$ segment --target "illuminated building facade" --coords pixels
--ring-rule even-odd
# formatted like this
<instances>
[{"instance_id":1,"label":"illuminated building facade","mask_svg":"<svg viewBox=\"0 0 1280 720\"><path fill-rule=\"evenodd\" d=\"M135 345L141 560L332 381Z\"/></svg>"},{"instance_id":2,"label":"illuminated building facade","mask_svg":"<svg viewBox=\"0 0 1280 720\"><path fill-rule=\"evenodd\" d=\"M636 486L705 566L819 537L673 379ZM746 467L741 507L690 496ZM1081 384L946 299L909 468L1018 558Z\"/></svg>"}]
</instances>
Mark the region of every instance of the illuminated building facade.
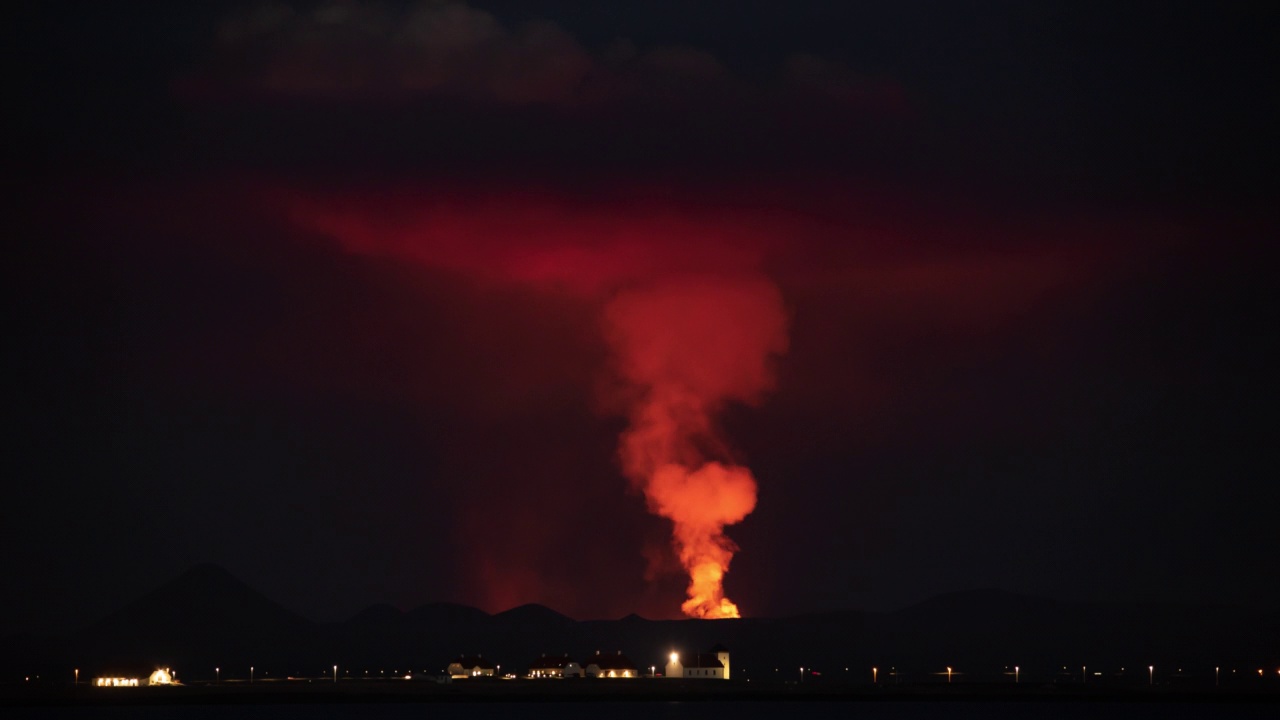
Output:
<instances>
[{"instance_id":1,"label":"illuminated building facade","mask_svg":"<svg viewBox=\"0 0 1280 720\"><path fill-rule=\"evenodd\" d=\"M488 677L494 677L497 666L480 656L460 656L452 661L447 667L447 674L453 679L458 679Z\"/></svg>"},{"instance_id":2,"label":"illuminated building facade","mask_svg":"<svg viewBox=\"0 0 1280 720\"><path fill-rule=\"evenodd\" d=\"M599 651L581 664L587 677L608 678L634 678L640 676L636 667L620 650L615 654L603 654Z\"/></svg>"},{"instance_id":3,"label":"illuminated building facade","mask_svg":"<svg viewBox=\"0 0 1280 720\"><path fill-rule=\"evenodd\" d=\"M529 672L529 678L551 678L582 677L584 673L582 666L566 654L562 656L543 656L530 665Z\"/></svg>"},{"instance_id":4,"label":"illuminated building facade","mask_svg":"<svg viewBox=\"0 0 1280 720\"><path fill-rule=\"evenodd\" d=\"M730 680L730 658L729 651L723 645L716 645L706 652L683 657L677 652L672 652L665 669L665 676L669 678L718 679Z\"/></svg>"}]
</instances>

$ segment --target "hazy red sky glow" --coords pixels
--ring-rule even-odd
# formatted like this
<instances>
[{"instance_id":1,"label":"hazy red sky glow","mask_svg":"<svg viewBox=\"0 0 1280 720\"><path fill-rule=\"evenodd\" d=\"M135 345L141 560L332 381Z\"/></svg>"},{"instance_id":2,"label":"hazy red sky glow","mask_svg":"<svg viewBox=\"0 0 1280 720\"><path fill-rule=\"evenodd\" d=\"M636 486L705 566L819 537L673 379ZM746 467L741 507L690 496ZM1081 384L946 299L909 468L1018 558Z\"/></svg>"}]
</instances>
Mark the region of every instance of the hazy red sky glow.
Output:
<instances>
[{"instance_id":1,"label":"hazy red sky glow","mask_svg":"<svg viewBox=\"0 0 1280 720\"><path fill-rule=\"evenodd\" d=\"M304 615L334 619L374 602L460 601L492 611L536 601L578 618L677 615L686 585L656 488L627 444L655 416L684 429L656 443L691 469L709 460L751 469L755 509L724 530L737 547L725 592L750 616L900 605L950 590L987 586L1064 598L1139 598L1274 604L1275 485L1266 471L1272 398L1264 248L1273 235L1271 118L1258 108L1263 23L1246 10L1160 4L1163 33L1148 32L1148 13L1067 3L968 11L925 1L922 12L839 3L667 3L479 2L215 3L200 9L167 8L136 22L99 11L30 10L16 53L40 69L24 80L12 279L21 319L13 362L17 491L2 514L14 582L31 590L5 606L13 628L54 626L102 613L197 561L216 561ZM114 568L108 558L144 555L150 562Z\"/></svg>"}]
</instances>

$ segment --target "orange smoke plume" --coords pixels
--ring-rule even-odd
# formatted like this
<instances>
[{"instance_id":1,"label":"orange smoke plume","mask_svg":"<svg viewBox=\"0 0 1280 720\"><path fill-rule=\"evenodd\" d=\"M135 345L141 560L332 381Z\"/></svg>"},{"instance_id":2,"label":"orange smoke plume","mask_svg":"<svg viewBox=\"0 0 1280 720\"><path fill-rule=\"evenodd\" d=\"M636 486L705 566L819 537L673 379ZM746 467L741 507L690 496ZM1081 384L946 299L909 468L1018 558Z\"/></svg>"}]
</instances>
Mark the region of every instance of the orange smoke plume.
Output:
<instances>
[{"instance_id":1,"label":"orange smoke plume","mask_svg":"<svg viewBox=\"0 0 1280 720\"><path fill-rule=\"evenodd\" d=\"M350 251L401 257L487 280L497 280L606 300L603 328L627 392L630 425L620 439L619 457L626 476L645 496L650 511L673 521L673 547L690 579L684 613L699 618L739 617L738 608L724 596L723 579L737 548L723 529L741 521L756 507L756 482L750 471L735 461L714 420L727 402L754 403L773 386L771 358L787 350L787 318L777 286L755 273L766 249L778 234L777 216L738 209L690 211L666 205L622 202L583 207L554 197L520 194L490 198L407 190L400 193L361 195L281 193L290 215L302 225L338 239Z\"/></svg>"},{"instance_id":2,"label":"orange smoke plume","mask_svg":"<svg viewBox=\"0 0 1280 720\"><path fill-rule=\"evenodd\" d=\"M606 335L616 355L619 376L634 392L629 428L620 439L620 457L625 474L644 493L650 511L673 521L673 546L690 579L684 614L700 618L739 618L738 607L724 596L723 580L737 547L724 533L724 528L742 521L756 506L756 482L749 469L734 463L713 419L728 401L754 404L772 385L771 358L787 350L787 323L781 297L775 285L763 279L688 278L639 290L625 291L614 298L605 311Z\"/></svg>"}]
</instances>

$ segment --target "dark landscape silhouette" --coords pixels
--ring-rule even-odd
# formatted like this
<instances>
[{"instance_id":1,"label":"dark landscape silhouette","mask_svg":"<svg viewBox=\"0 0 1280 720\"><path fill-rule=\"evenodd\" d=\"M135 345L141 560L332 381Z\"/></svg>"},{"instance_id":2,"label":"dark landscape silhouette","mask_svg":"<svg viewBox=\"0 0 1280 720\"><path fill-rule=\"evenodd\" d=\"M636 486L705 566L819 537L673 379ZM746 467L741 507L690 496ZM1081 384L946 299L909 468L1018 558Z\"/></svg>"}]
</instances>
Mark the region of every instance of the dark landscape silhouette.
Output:
<instances>
[{"instance_id":1,"label":"dark landscape silhouette","mask_svg":"<svg viewBox=\"0 0 1280 720\"><path fill-rule=\"evenodd\" d=\"M341 622L315 623L272 601L216 565L196 567L102 619L60 636L17 635L4 639L0 670L8 683L36 677L48 682L70 682L74 667L82 680L98 674L172 667L185 683L213 682L217 667L222 681L242 680L254 666L258 680L289 677L324 678L336 663L342 678L439 675L453 656L480 655L501 666L500 674L524 675L530 663L547 653L586 657L597 651L626 653L645 674L655 665L659 674L669 652L699 652L718 643L731 648L735 681L870 684L874 667L879 685L947 683L946 667L954 668L954 683L1013 683L1015 666L1021 683L1213 686L1215 666L1220 668L1222 684L1256 682L1259 667L1270 677L1279 663L1280 613L1221 606L1119 603L1068 603L992 590L951 593L893 612L838 611L786 617L731 620L647 620L633 614L617 620L574 620L542 605L527 604L496 614L453 603L430 603L406 612L388 605L374 605Z\"/></svg>"}]
</instances>

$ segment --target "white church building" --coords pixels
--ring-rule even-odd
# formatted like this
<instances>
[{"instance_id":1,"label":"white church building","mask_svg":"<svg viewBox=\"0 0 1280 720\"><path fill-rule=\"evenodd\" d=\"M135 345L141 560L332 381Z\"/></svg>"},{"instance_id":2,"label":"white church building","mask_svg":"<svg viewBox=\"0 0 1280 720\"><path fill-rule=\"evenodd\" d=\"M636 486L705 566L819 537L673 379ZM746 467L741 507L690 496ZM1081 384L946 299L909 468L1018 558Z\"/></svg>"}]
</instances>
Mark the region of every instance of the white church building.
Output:
<instances>
[{"instance_id":1,"label":"white church building","mask_svg":"<svg viewBox=\"0 0 1280 720\"><path fill-rule=\"evenodd\" d=\"M730 680L730 658L729 651L723 645L716 645L706 652L682 657L678 652L672 652L665 668L665 678L716 679Z\"/></svg>"}]
</instances>

